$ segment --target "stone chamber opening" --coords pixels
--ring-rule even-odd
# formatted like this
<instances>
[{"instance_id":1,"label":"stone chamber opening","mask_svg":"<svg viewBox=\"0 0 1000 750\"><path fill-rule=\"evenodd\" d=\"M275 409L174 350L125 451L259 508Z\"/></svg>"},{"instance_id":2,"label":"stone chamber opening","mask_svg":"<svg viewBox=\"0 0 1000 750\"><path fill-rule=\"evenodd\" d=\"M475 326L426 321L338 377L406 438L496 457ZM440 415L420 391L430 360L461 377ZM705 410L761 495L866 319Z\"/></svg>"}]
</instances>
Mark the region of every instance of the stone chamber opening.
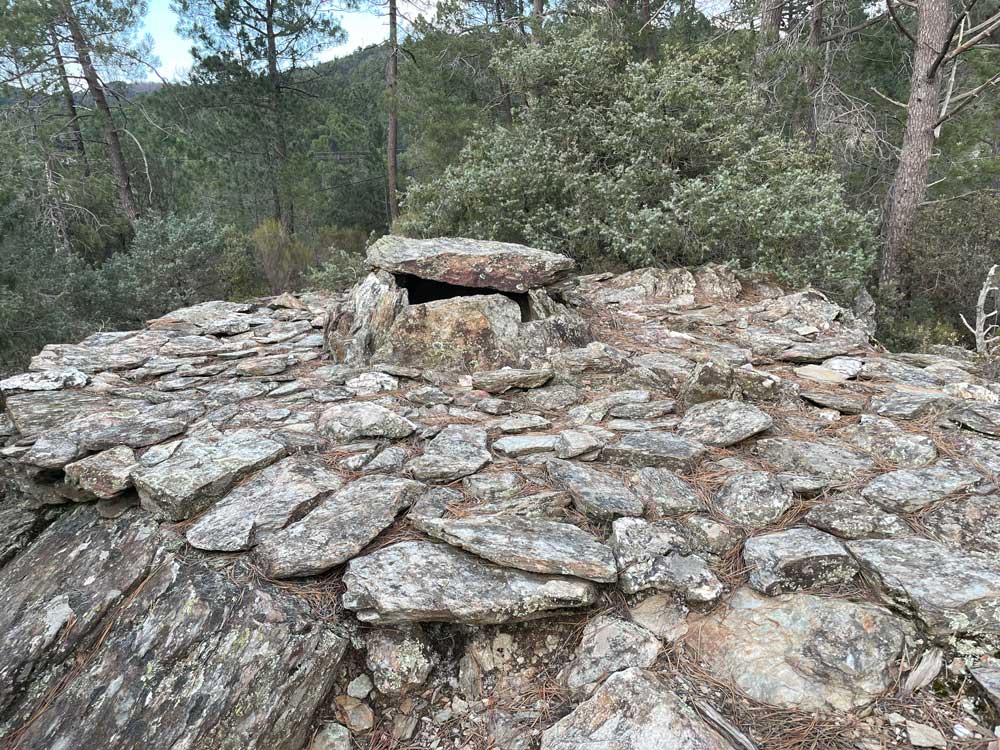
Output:
<instances>
[{"instance_id":1,"label":"stone chamber opening","mask_svg":"<svg viewBox=\"0 0 1000 750\"><path fill-rule=\"evenodd\" d=\"M461 297L479 296L500 294L517 303L520 310L522 323L532 321L532 316L528 294L502 291L486 287L472 287L457 285L439 281L426 279L409 274L403 274L393 273L394 277L398 286L407 290L409 304L415 305Z\"/></svg>"}]
</instances>

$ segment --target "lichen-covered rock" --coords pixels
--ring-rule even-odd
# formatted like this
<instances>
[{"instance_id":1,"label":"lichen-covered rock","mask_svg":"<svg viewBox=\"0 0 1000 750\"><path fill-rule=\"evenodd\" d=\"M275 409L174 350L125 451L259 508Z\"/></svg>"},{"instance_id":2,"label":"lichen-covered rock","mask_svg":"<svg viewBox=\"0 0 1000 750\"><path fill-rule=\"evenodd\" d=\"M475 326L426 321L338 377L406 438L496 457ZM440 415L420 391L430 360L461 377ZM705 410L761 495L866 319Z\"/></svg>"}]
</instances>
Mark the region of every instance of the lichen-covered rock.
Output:
<instances>
[{"instance_id":1,"label":"lichen-covered rock","mask_svg":"<svg viewBox=\"0 0 1000 750\"><path fill-rule=\"evenodd\" d=\"M476 472L488 464L493 459L487 448L487 434L485 430L477 426L453 424L448 426L435 436L426 447L423 454L406 463L405 468L416 479L443 482L450 482Z\"/></svg>"},{"instance_id":2,"label":"lichen-covered rock","mask_svg":"<svg viewBox=\"0 0 1000 750\"><path fill-rule=\"evenodd\" d=\"M970 467L953 460L944 460L931 466L917 469L904 469L886 473L873 480L861 490L861 495L889 512L914 512L936 501L972 486L982 479L981 475Z\"/></svg>"},{"instance_id":3,"label":"lichen-covered rock","mask_svg":"<svg viewBox=\"0 0 1000 750\"><path fill-rule=\"evenodd\" d=\"M906 625L881 607L803 594L788 594L775 597L764 597L747 589L739 589L729 600L727 606L692 624L685 639L697 652L701 660L716 678L730 682L757 701L809 711L846 710L869 703L891 685L908 632Z\"/></svg>"},{"instance_id":4,"label":"lichen-covered rock","mask_svg":"<svg viewBox=\"0 0 1000 750\"><path fill-rule=\"evenodd\" d=\"M839 433L840 437L856 447L861 449L880 461L890 463L902 468L915 468L928 464L937 457L937 451L932 440L927 435L917 435L899 428L895 423L888 419L864 415L857 424L849 427Z\"/></svg>"},{"instance_id":5,"label":"lichen-covered rock","mask_svg":"<svg viewBox=\"0 0 1000 750\"><path fill-rule=\"evenodd\" d=\"M745 563L749 570L749 582L751 587L764 594L772 595L827 585L849 583L859 571L857 563L844 546L834 537L816 529L799 527L749 538L744 544L743 553Z\"/></svg>"},{"instance_id":6,"label":"lichen-covered rock","mask_svg":"<svg viewBox=\"0 0 1000 750\"><path fill-rule=\"evenodd\" d=\"M576 507L580 512L598 519L607 520L622 516L639 516L643 514L643 503L619 480L598 470L572 462L555 459L551 459L546 462L547 473L555 484L569 492Z\"/></svg>"},{"instance_id":7,"label":"lichen-covered rock","mask_svg":"<svg viewBox=\"0 0 1000 750\"><path fill-rule=\"evenodd\" d=\"M617 578L617 569L612 551L590 534L572 525L553 521L530 519L512 515L502 515L459 519L423 519L415 522L418 528L435 537L500 565L537 573L569 575L601 582L614 582Z\"/></svg>"},{"instance_id":8,"label":"lichen-covered rock","mask_svg":"<svg viewBox=\"0 0 1000 750\"><path fill-rule=\"evenodd\" d=\"M66 465L64 469L67 481L75 486L88 496L104 499L111 498L123 492L132 486L131 472L137 462L135 453L129 446L121 445Z\"/></svg>"},{"instance_id":9,"label":"lichen-covered rock","mask_svg":"<svg viewBox=\"0 0 1000 750\"><path fill-rule=\"evenodd\" d=\"M255 476L253 481L242 484L234 489L197 520L186 533L187 542L200 549L215 551L234 552L248 549L268 536L282 529L297 514L312 507L322 496L341 487L344 480L320 461L312 457L296 455L284 459L268 467Z\"/></svg>"},{"instance_id":10,"label":"lichen-covered rock","mask_svg":"<svg viewBox=\"0 0 1000 750\"><path fill-rule=\"evenodd\" d=\"M589 621L571 662L567 664L560 676L563 683L573 694L588 696L608 675L630 668L647 668L653 665L661 649L660 643L654 635L638 625L611 616L599 616Z\"/></svg>"},{"instance_id":11,"label":"lichen-covered rock","mask_svg":"<svg viewBox=\"0 0 1000 750\"><path fill-rule=\"evenodd\" d=\"M821 530L845 539L884 538L899 536L910 533L910 528L900 516L886 512L862 499L848 494L833 496L817 505L804 515L803 520L810 525Z\"/></svg>"},{"instance_id":12,"label":"lichen-covered rock","mask_svg":"<svg viewBox=\"0 0 1000 750\"><path fill-rule=\"evenodd\" d=\"M580 704L568 715L542 734L541 750L578 750L585 747L589 750L664 750L671 748L690 750L732 750L732 746L712 729L674 693L663 685L653 673L637 668L630 668L611 675L590 699Z\"/></svg>"},{"instance_id":13,"label":"lichen-covered rock","mask_svg":"<svg viewBox=\"0 0 1000 750\"><path fill-rule=\"evenodd\" d=\"M678 426L678 431L681 435L695 440L703 444L716 447L728 447L769 429L774 423L771 417L753 405L737 401L723 399L695 404L689 408Z\"/></svg>"},{"instance_id":14,"label":"lichen-covered rock","mask_svg":"<svg viewBox=\"0 0 1000 750\"><path fill-rule=\"evenodd\" d=\"M1000 554L1000 496L993 494L981 496L971 496L955 499L941 504L927 513L922 518L923 524L939 539L975 554L997 558Z\"/></svg>"},{"instance_id":15,"label":"lichen-covered rock","mask_svg":"<svg viewBox=\"0 0 1000 750\"><path fill-rule=\"evenodd\" d=\"M109 623L110 629L98 642L97 650L50 701L38 706L40 713L19 738L22 747L138 747L168 750L182 746L261 748L303 748L308 738L312 718L331 688L346 642L321 623L302 624L308 612L305 602L275 589L241 585L204 563L185 563L172 559L157 567ZM70 715L81 720L65 721Z\"/></svg>"},{"instance_id":16,"label":"lichen-covered rock","mask_svg":"<svg viewBox=\"0 0 1000 750\"><path fill-rule=\"evenodd\" d=\"M384 529L391 524L399 512L413 503L426 488L420 482L394 477L372 476L359 479L323 499L302 518L269 535L256 547L255 554L267 575L277 578L295 577L320 573L348 560L359 552Z\"/></svg>"},{"instance_id":17,"label":"lichen-covered rock","mask_svg":"<svg viewBox=\"0 0 1000 750\"><path fill-rule=\"evenodd\" d=\"M645 510L644 515L651 520L674 515L681 515L703 510L705 504L693 487L668 469L652 468L643 468L631 475L630 480L633 492L643 501Z\"/></svg>"},{"instance_id":18,"label":"lichen-covered rock","mask_svg":"<svg viewBox=\"0 0 1000 750\"><path fill-rule=\"evenodd\" d=\"M394 697L402 695L423 685L434 666L433 651L429 642L418 624L402 629L379 629L370 633L365 640L366 664L374 678L375 686L382 695Z\"/></svg>"},{"instance_id":19,"label":"lichen-covered rock","mask_svg":"<svg viewBox=\"0 0 1000 750\"><path fill-rule=\"evenodd\" d=\"M602 459L610 463L634 467L659 467L679 471L689 471L706 451L705 445L670 433L655 431L645 431L625 435L616 442L607 444L602 451Z\"/></svg>"},{"instance_id":20,"label":"lichen-covered rock","mask_svg":"<svg viewBox=\"0 0 1000 750\"><path fill-rule=\"evenodd\" d=\"M753 447L754 453L761 459L778 470L815 476L831 481L847 481L856 479L858 475L874 469L874 463L866 456L860 452L831 442L813 442L784 438L765 438L757 441Z\"/></svg>"},{"instance_id":21,"label":"lichen-covered rock","mask_svg":"<svg viewBox=\"0 0 1000 750\"><path fill-rule=\"evenodd\" d=\"M285 452L284 446L253 430L239 430L212 441L189 437L182 440L167 458L151 466L141 465L132 471L132 479L138 491L142 507L158 518L177 520L188 518L200 512L225 493L241 478L281 458Z\"/></svg>"},{"instance_id":22,"label":"lichen-covered rock","mask_svg":"<svg viewBox=\"0 0 1000 750\"><path fill-rule=\"evenodd\" d=\"M399 439L407 437L415 431L415 425L410 421L381 405L369 402L354 402L334 405L325 410L320 417L318 425L320 432L340 441L347 442L364 437L383 437L391 439Z\"/></svg>"},{"instance_id":23,"label":"lichen-covered rock","mask_svg":"<svg viewBox=\"0 0 1000 750\"><path fill-rule=\"evenodd\" d=\"M488 288L506 292L522 292L554 283L566 275L576 264L569 257L516 244L459 238L414 239L388 235L381 238L368 249L366 262L369 267L459 286Z\"/></svg>"},{"instance_id":24,"label":"lichen-covered rock","mask_svg":"<svg viewBox=\"0 0 1000 750\"><path fill-rule=\"evenodd\" d=\"M1000 634L1000 565L994 561L973 557L942 543L922 538L850 541L848 547L863 569L874 579L887 602L915 614L933 636L944 637L959 633L994 635Z\"/></svg>"},{"instance_id":25,"label":"lichen-covered rock","mask_svg":"<svg viewBox=\"0 0 1000 750\"><path fill-rule=\"evenodd\" d=\"M342 604L364 622L442 621L475 624L499 623L536 618L549 611L589 605L596 599L597 591L593 583L563 576L548 576L497 567L447 545L414 541L397 543L351 561L344 578L346 588Z\"/></svg>"},{"instance_id":26,"label":"lichen-covered rock","mask_svg":"<svg viewBox=\"0 0 1000 750\"><path fill-rule=\"evenodd\" d=\"M752 471L733 474L724 481L714 498L714 505L721 514L735 523L753 528L763 527L778 519L793 504L793 495L789 488L772 474L762 471Z\"/></svg>"},{"instance_id":27,"label":"lichen-covered rock","mask_svg":"<svg viewBox=\"0 0 1000 750\"><path fill-rule=\"evenodd\" d=\"M553 373L550 368L528 369L519 369L505 368L499 370L473 373L472 387L491 393L498 394L507 392L513 388L526 389L537 388L542 386L551 379Z\"/></svg>"}]
</instances>

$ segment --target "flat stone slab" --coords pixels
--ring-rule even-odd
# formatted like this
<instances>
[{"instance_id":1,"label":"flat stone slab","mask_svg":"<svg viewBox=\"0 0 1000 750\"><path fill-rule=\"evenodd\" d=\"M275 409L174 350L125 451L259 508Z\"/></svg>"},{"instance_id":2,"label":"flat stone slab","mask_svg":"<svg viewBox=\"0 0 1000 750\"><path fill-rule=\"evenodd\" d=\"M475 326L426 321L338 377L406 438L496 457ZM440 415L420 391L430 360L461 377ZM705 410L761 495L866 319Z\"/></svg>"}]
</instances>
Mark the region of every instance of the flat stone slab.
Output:
<instances>
[{"instance_id":1,"label":"flat stone slab","mask_svg":"<svg viewBox=\"0 0 1000 750\"><path fill-rule=\"evenodd\" d=\"M842 445L825 442L813 442L784 438L764 438L757 441L752 448L755 455L778 470L815 476L835 482L856 480L858 473L871 472L875 467L874 462L865 454Z\"/></svg>"},{"instance_id":2,"label":"flat stone slab","mask_svg":"<svg viewBox=\"0 0 1000 750\"><path fill-rule=\"evenodd\" d=\"M986 694L997 710L1000 710L1000 661L996 660L995 659L983 666L971 668L970 673Z\"/></svg>"},{"instance_id":3,"label":"flat stone slab","mask_svg":"<svg viewBox=\"0 0 1000 750\"><path fill-rule=\"evenodd\" d=\"M887 512L861 498L846 494L833 496L810 510L803 518L805 522L814 527L844 539L887 538L909 534L911 530L902 517Z\"/></svg>"},{"instance_id":4,"label":"flat stone slab","mask_svg":"<svg viewBox=\"0 0 1000 750\"><path fill-rule=\"evenodd\" d=\"M957 461L947 459L928 467L917 469L903 469L886 473L876 478L861 490L861 496L890 512L915 512L929 504L953 494L970 488L982 479L981 475L970 467Z\"/></svg>"},{"instance_id":5,"label":"flat stone slab","mask_svg":"<svg viewBox=\"0 0 1000 750\"><path fill-rule=\"evenodd\" d=\"M319 419L318 426L321 433L341 441L348 442L364 437L383 437L393 439L402 439L413 433L416 428L412 422L381 405L369 402L353 402L334 405L323 412Z\"/></svg>"},{"instance_id":6,"label":"flat stone slab","mask_svg":"<svg viewBox=\"0 0 1000 750\"><path fill-rule=\"evenodd\" d=\"M892 420L868 415L863 415L857 424L840 431L838 435L849 443L881 461L893 464L900 468L916 468L928 464L938 456L933 440L925 435L917 435L899 428Z\"/></svg>"},{"instance_id":7,"label":"flat stone slab","mask_svg":"<svg viewBox=\"0 0 1000 750\"><path fill-rule=\"evenodd\" d=\"M473 388L495 394L505 393L513 388L524 389L529 389L541 387L552 378L553 372L551 368L528 369L503 368L498 370L474 373L472 377L472 384Z\"/></svg>"},{"instance_id":8,"label":"flat stone slab","mask_svg":"<svg viewBox=\"0 0 1000 750\"><path fill-rule=\"evenodd\" d=\"M921 538L907 538L848 542L847 546L865 571L873 577L886 601L916 614L933 636L949 636L958 633L994 635L1000 633L1000 564L971 556L943 543Z\"/></svg>"},{"instance_id":9,"label":"flat stone slab","mask_svg":"<svg viewBox=\"0 0 1000 750\"><path fill-rule=\"evenodd\" d=\"M594 536L571 524L506 515L458 519L422 519L415 522L416 526L430 535L501 565L531 572L550 574L570 575L601 582L614 582L617 578L617 568L612 550L597 540Z\"/></svg>"},{"instance_id":10,"label":"flat stone slab","mask_svg":"<svg viewBox=\"0 0 1000 750\"><path fill-rule=\"evenodd\" d=\"M132 479L139 494L141 506L159 519L182 520L200 512L228 491L235 483L248 474L270 464L284 455L285 447L257 431L247 429L226 434L219 440L212 442L198 438L186 438L180 441L169 457L152 466L140 466L132 471Z\"/></svg>"},{"instance_id":11,"label":"flat stone slab","mask_svg":"<svg viewBox=\"0 0 1000 750\"><path fill-rule=\"evenodd\" d=\"M22 747L57 748L137 747L164 750L181 747L238 747L253 750L307 746L314 716L331 690L347 641L313 618L306 601L272 587L236 581L205 563L169 560L139 586L110 624L95 653L81 663L47 706L39 701L40 714L21 737Z\"/></svg>"},{"instance_id":12,"label":"flat stone slab","mask_svg":"<svg viewBox=\"0 0 1000 750\"><path fill-rule=\"evenodd\" d=\"M750 569L749 582L752 588L763 594L772 595L820 586L849 583L859 571L858 564L840 541L833 536L813 528L797 527L769 534L751 537L744 544L743 553L745 564Z\"/></svg>"},{"instance_id":13,"label":"flat stone slab","mask_svg":"<svg viewBox=\"0 0 1000 750\"><path fill-rule=\"evenodd\" d=\"M845 711L871 702L892 684L909 627L882 607L799 593L766 598L744 587L733 594L726 606L690 626L686 639L715 678L730 681L756 701L809 711Z\"/></svg>"},{"instance_id":14,"label":"flat stone slab","mask_svg":"<svg viewBox=\"0 0 1000 750\"><path fill-rule=\"evenodd\" d=\"M303 455L296 455L282 459L261 471L250 480L237 487L219 501L187 531L186 537L191 546L210 551L234 552L248 549L284 527L293 516L310 507L326 494L338 490L343 484L343 480L319 459Z\"/></svg>"},{"instance_id":15,"label":"flat stone slab","mask_svg":"<svg viewBox=\"0 0 1000 750\"><path fill-rule=\"evenodd\" d=\"M763 471L737 472L727 478L720 487L714 498L714 504L718 512L735 523L755 528L766 526L776 520L793 505L793 492L773 474Z\"/></svg>"},{"instance_id":16,"label":"flat stone slab","mask_svg":"<svg viewBox=\"0 0 1000 750\"><path fill-rule=\"evenodd\" d=\"M471 425L452 424L446 427L428 443L423 454L406 463L405 468L413 477L422 480L445 482L450 482L479 471L492 460L492 455L487 449L487 433L485 429Z\"/></svg>"},{"instance_id":17,"label":"flat stone slab","mask_svg":"<svg viewBox=\"0 0 1000 750\"><path fill-rule=\"evenodd\" d=\"M587 696L609 675L631 667L648 668L653 665L661 649L660 643L654 635L639 625L612 616L599 616L589 621L584 629L582 638L572 660L560 674L561 681L573 694Z\"/></svg>"},{"instance_id":18,"label":"flat stone slab","mask_svg":"<svg viewBox=\"0 0 1000 750\"><path fill-rule=\"evenodd\" d=\"M256 558L270 577L283 578L318 574L352 558L393 521L399 512L413 503L427 489L422 483L396 477L372 476L356 480L323 500L301 519L270 535L255 548Z\"/></svg>"},{"instance_id":19,"label":"flat stone slab","mask_svg":"<svg viewBox=\"0 0 1000 750\"><path fill-rule=\"evenodd\" d=\"M0 380L0 393L8 394L19 392L42 391L54 391L66 388L77 388L87 385L90 381L90 376L75 368L55 369L25 373L13 376Z\"/></svg>"},{"instance_id":20,"label":"flat stone slab","mask_svg":"<svg viewBox=\"0 0 1000 750\"><path fill-rule=\"evenodd\" d=\"M674 515L680 515L704 510L704 502L691 485L668 469L649 467L640 469L630 476L630 481L633 492L641 499L644 505L644 515L652 520Z\"/></svg>"},{"instance_id":21,"label":"flat stone slab","mask_svg":"<svg viewBox=\"0 0 1000 750\"><path fill-rule=\"evenodd\" d=\"M550 611L586 606L596 601L597 589L592 582L561 576L546 576L492 565L470 554L445 545L419 541L397 543L351 561L344 576L345 590L342 604L364 622L437 621L488 624L535 619Z\"/></svg>"},{"instance_id":22,"label":"flat stone slab","mask_svg":"<svg viewBox=\"0 0 1000 750\"><path fill-rule=\"evenodd\" d=\"M738 401L723 399L695 404L688 409L677 428L679 434L697 441L705 445L717 447L728 447L773 427L773 419L754 405Z\"/></svg>"},{"instance_id":23,"label":"flat stone slab","mask_svg":"<svg viewBox=\"0 0 1000 750\"><path fill-rule=\"evenodd\" d=\"M596 469L560 459L548 459L545 464L549 477L559 487L568 491L573 499L574 505L580 512L598 519L607 520L622 516L642 516L644 508L642 501L637 497L619 480Z\"/></svg>"},{"instance_id":24,"label":"flat stone slab","mask_svg":"<svg viewBox=\"0 0 1000 750\"><path fill-rule=\"evenodd\" d=\"M996 558L1000 555L1000 495L971 496L955 499L940 505L923 516L922 522L935 536L968 552Z\"/></svg>"},{"instance_id":25,"label":"flat stone slab","mask_svg":"<svg viewBox=\"0 0 1000 750\"><path fill-rule=\"evenodd\" d=\"M550 434L528 435L506 436L495 440L492 446L494 451L502 456L514 458L540 453L551 452L555 450L559 436Z\"/></svg>"},{"instance_id":26,"label":"flat stone slab","mask_svg":"<svg viewBox=\"0 0 1000 750\"><path fill-rule=\"evenodd\" d=\"M659 467L679 471L688 471L706 451L705 446L698 442L669 433L656 431L629 433L616 442L607 444L602 451L602 460L619 465L638 467Z\"/></svg>"},{"instance_id":27,"label":"flat stone slab","mask_svg":"<svg viewBox=\"0 0 1000 750\"><path fill-rule=\"evenodd\" d=\"M114 497L132 486L131 472L137 463L135 452L127 446L122 445L106 450L65 466L64 469L67 481L75 486L88 496L105 499Z\"/></svg>"},{"instance_id":28,"label":"flat stone slab","mask_svg":"<svg viewBox=\"0 0 1000 750\"><path fill-rule=\"evenodd\" d=\"M390 235L378 239L367 251L366 265L371 268L461 286L493 289L504 292L521 292L555 283L575 267L575 262L569 257L516 244L459 238L413 239Z\"/></svg>"},{"instance_id":29,"label":"flat stone slab","mask_svg":"<svg viewBox=\"0 0 1000 750\"><path fill-rule=\"evenodd\" d=\"M611 675L589 700L584 702L542 734L541 750L624 750L668 750L732 750L732 746L711 728L673 692L661 683L653 673L634 667Z\"/></svg>"}]
</instances>

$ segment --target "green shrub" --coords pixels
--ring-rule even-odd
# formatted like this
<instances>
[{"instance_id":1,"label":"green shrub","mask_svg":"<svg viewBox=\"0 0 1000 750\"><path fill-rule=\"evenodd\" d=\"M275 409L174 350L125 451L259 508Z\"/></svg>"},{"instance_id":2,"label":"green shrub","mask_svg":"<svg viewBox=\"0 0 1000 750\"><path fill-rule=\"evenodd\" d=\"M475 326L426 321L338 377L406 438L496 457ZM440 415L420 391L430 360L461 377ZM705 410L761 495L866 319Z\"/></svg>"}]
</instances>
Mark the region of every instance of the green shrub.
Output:
<instances>
[{"instance_id":1,"label":"green shrub","mask_svg":"<svg viewBox=\"0 0 1000 750\"><path fill-rule=\"evenodd\" d=\"M314 252L295 237L290 237L284 230L278 221L270 219L263 222L252 232L251 237L257 263L267 281L271 291L276 294L295 288L303 273L314 261Z\"/></svg>"},{"instance_id":2,"label":"green shrub","mask_svg":"<svg viewBox=\"0 0 1000 750\"><path fill-rule=\"evenodd\" d=\"M634 61L627 46L602 39L596 31L565 25L545 44L510 49L500 72L520 92L529 92L530 105L520 109L513 125L480 131L469 140L458 163L436 178L410 190L399 230L418 236L459 235L519 242L572 255L588 266L700 263L709 260L725 260L772 272L788 283L812 282L834 292L855 285L872 261L872 217L850 209L829 159L777 134L725 48L708 47L697 53L666 49L671 62L660 69Z\"/></svg>"}]
</instances>

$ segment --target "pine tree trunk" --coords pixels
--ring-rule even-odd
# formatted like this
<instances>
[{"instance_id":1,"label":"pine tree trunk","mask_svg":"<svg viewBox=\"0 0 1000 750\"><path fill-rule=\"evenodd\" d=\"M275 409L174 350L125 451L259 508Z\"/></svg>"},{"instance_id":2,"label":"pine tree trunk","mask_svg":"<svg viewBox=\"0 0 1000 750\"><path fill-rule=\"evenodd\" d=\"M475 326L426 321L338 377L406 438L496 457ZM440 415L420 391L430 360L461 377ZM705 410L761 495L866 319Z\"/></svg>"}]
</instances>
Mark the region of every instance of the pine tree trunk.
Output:
<instances>
[{"instance_id":1,"label":"pine tree trunk","mask_svg":"<svg viewBox=\"0 0 1000 750\"><path fill-rule=\"evenodd\" d=\"M139 207L132 190L129 171L112 113L107 100L104 88L92 60L90 45L71 6L67 5L66 20L81 69L96 107L103 120L109 158L120 204L130 223L134 223L140 215Z\"/></svg>"},{"instance_id":2,"label":"pine tree trunk","mask_svg":"<svg viewBox=\"0 0 1000 750\"><path fill-rule=\"evenodd\" d=\"M397 0L389 0L389 58L387 70L388 110L387 159L387 204L390 227L397 219L399 214L398 197L398 166L397 151L398 129L397 92L398 55Z\"/></svg>"},{"instance_id":3,"label":"pine tree trunk","mask_svg":"<svg viewBox=\"0 0 1000 750\"><path fill-rule=\"evenodd\" d=\"M641 25L640 42L646 59L650 62L655 62L657 58L657 52L655 42L655 38L651 26L651 21L652 17L650 0L641 0L640 5L640 21Z\"/></svg>"},{"instance_id":4,"label":"pine tree trunk","mask_svg":"<svg viewBox=\"0 0 1000 750\"><path fill-rule=\"evenodd\" d=\"M784 5L783 0L761 0L760 17L760 46L765 47L772 45L778 41L780 28L783 16L783 11Z\"/></svg>"},{"instance_id":5,"label":"pine tree trunk","mask_svg":"<svg viewBox=\"0 0 1000 750\"><path fill-rule=\"evenodd\" d=\"M939 102L941 78L940 68L929 76L941 48L946 43L950 14L947 0L920 0L917 7L918 24L905 131L898 165L888 196L884 224L885 241L879 271L879 288L884 312L890 315L897 306L904 279L903 254L920 206L925 197L930 161L935 141L934 128L939 115Z\"/></svg>"},{"instance_id":6,"label":"pine tree trunk","mask_svg":"<svg viewBox=\"0 0 1000 750\"><path fill-rule=\"evenodd\" d=\"M541 42L541 36L543 24L545 0L532 0L532 23L531 23L532 37L531 41L537 44Z\"/></svg>"},{"instance_id":7,"label":"pine tree trunk","mask_svg":"<svg viewBox=\"0 0 1000 750\"><path fill-rule=\"evenodd\" d=\"M79 123L79 118L74 97L65 66L56 32L54 27L50 27L50 34L65 107L68 118L67 124L72 136L75 148L81 159L85 175L89 175L89 165L85 145Z\"/></svg>"},{"instance_id":8,"label":"pine tree trunk","mask_svg":"<svg viewBox=\"0 0 1000 750\"><path fill-rule=\"evenodd\" d=\"M813 0L810 7L809 48L809 58L806 63L805 76L804 82L807 94L806 104L807 110L804 117L804 125L811 141L815 146L818 129L818 106L817 101L820 76L821 39L824 20L823 5L826 0Z\"/></svg>"},{"instance_id":9,"label":"pine tree trunk","mask_svg":"<svg viewBox=\"0 0 1000 750\"><path fill-rule=\"evenodd\" d=\"M284 191L287 173L287 144L285 116L282 97L281 76L278 67L278 61L276 37L273 21L274 11L274 0L268 0L266 7L266 32L268 79L272 107L274 150L274 163L272 173L272 199L275 217L288 237L293 235L295 230L294 221L294 206L290 196L283 200L282 195Z\"/></svg>"}]
</instances>

